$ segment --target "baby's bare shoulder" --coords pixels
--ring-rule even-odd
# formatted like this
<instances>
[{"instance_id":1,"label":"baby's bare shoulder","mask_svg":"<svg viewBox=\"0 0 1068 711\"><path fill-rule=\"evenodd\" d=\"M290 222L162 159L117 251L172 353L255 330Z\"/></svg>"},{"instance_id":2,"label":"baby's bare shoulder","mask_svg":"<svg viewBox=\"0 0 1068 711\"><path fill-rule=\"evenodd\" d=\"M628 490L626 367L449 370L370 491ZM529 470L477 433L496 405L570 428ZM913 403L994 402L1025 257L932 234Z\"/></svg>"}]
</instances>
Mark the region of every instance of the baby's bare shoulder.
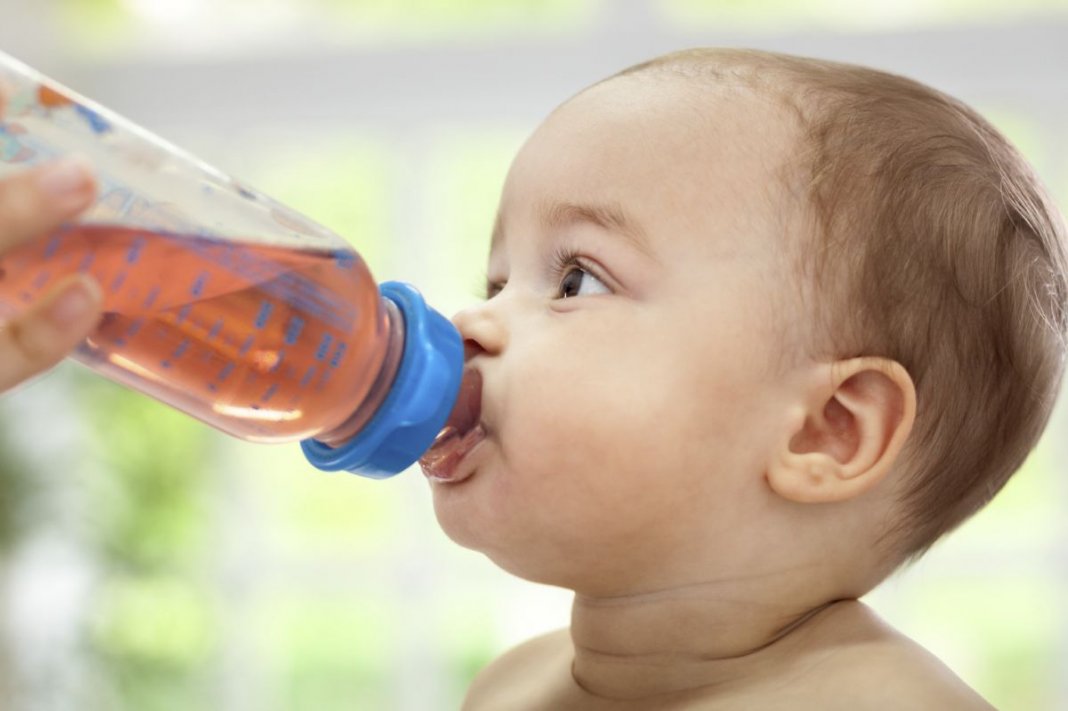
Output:
<instances>
[{"instance_id":1,"label":"baby's bare shoulder","mask_svg":"<svg viewBox=\"0 0 1068 711\"><path fill-rule=\"evenodd\" d=\"M987 711L994 708L954 673L949 667L919 644L893 629L858 602L853 610L846 610L839 620L840 628L833 633L829 644L819 645L816 654L808 655L807 662L793 668L799 685L810 689L814 696L825 699L824 708L861 709L951 709Z\"/></svg>"},{"instance_id":2,"label":"baby's bare shoulder","mask_svg":"<svg viewBox=\"0 0 1068 711\"><path fill-rule=\"evenodd\" d=\"M947 709L987 711L994 708L943 663L920 646L908 640L885 643L869 649L856 650L850 658L842 660L842 670L839 679L841 685L834 695L846 702L841 708L858 709Z\"/></svg>"},{"instance_id":3,"label":"baby's bare shoulder","mask_svg":"<svg viewBox=\"0 0 1068 711\"><path fill-rule=\"evenodd\" d=\"M469 688L462 709L466 711L478 711L482 709L507 709L534 708L541 706L534 700L545 698L547 693L555 686L562 670L567 671L570 648L569 632L566 628L539 636L522 643L503 654L488 665L477 675Z\"/></svg>"}]
</instances>

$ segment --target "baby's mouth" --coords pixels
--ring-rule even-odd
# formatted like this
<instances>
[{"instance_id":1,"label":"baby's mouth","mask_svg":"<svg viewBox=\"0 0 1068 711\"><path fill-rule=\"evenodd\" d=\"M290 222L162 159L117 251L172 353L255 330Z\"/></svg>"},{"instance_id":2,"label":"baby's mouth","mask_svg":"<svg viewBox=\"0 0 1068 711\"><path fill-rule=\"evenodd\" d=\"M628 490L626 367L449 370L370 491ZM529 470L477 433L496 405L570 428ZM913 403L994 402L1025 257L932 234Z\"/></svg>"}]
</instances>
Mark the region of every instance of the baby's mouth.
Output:
<instances>
[{"instance_id":1,"label":"baby's mouth","mask_svg":"<svg viewBox=\"0 0 1068 711\"><path fill-rule=\"evenodd\" d=\"M481 423L482 377L478 370L469 368L464 371L457 401L448 419L431 447L419 461L425 475L431 479L441 481L454 481L458 466L466 454L485 438L485 430Z\"/></svg>"}]
</instances>

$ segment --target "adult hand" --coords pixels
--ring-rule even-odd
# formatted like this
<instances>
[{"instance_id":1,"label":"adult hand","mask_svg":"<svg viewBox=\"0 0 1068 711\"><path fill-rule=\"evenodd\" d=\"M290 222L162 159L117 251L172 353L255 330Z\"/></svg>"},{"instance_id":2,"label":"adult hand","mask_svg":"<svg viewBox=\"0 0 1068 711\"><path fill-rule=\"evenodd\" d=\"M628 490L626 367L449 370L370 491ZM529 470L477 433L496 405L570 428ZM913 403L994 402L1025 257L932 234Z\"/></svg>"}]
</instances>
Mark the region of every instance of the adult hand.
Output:
<instances>
[{"instance_id":1,"label":"adult hand","mask_svg":"<svg viewBox=\"0 0 1068 711\"><path fill-rule=\"evenodd\" d=\"M76 274L63 279L42 297L19 313L0 325L0 393L55 365L73 350L92 330L99 320L102 294L95 280L90 275ZM92 203L97 188L86 161L76 158L68 158L33 168L0 180L0 260L7 251L27 241L44 236L81 212ZM0 116L3 112L3 96L0 92Z\"/></svg>"}]
</instances>

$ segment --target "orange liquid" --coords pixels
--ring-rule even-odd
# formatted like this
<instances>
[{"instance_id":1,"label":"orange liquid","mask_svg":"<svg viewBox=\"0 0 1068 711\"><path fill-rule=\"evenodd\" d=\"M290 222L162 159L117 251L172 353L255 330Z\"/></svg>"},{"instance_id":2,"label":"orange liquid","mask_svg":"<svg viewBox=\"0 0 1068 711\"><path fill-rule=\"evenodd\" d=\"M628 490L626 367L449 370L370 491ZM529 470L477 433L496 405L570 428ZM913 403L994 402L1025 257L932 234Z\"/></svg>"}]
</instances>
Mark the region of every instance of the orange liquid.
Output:
<instances>
[{"instance_id":1,"label":"orange liquid","mask_svg":"<svg viewBox=\"0 0 1068 711\"><path fill-rule=\"evenodd\" d=\"M383 365L394 358L396 346L390 347L389 314L364 263L352 250L314 251L152 232L120 226L78 224L0 255L0 315L11 315L39 298L64 276L80 271L94 275L105 295L104 317L73 357L105 376L152 396L226 432L250 441L281 442L352 430L354 413L366 401L383 397Z\"/></svg>"}]
</instances>

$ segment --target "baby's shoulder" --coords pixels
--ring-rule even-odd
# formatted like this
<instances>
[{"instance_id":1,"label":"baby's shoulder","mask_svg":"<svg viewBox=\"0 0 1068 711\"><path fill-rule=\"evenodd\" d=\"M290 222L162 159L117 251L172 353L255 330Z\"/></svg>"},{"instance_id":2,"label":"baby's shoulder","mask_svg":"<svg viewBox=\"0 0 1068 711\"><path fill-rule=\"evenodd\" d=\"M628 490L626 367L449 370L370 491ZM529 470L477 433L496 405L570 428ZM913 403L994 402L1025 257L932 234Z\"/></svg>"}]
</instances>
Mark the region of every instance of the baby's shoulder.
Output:
<instances>
[{"instance_id":1,"label":"baby's shoulder","mask_svg":"<svg viewBox=\"0 0 1068 711\"><path fill-rule=\"evenodd\" d=\"M827 681L837 681L837 689L828 689L838 700L847 702L841 708L858 709L927 709L936 710L947 709L987 711L993 707L942 662L920 646L908 640L891 642L868 649L860 649L840 660L840 672L827 674Z\"/></svg>"},{"instance_id":2,"label":"baby's shoulder","mask_svg":"<svg viewBox=\"0 0 1068 711\"><path fill-rule=\"evenodd\" d=\"M570 654L571 649L569 630L564 628L528 640L509 650L481 670L470 685L463 706L464 711L478 711L482 709L505 709L534 708L542 706L536 700L546 698L558 684L563 672L569 676Z\"/></svg>"},{"instance_id":3,"label":"baby's shoulder","mask_svg":"<svg viewBox=\"0 0 1068 711\"><path fill-rule=\"evenodd\" d=\"M953 709L987 711L994 708L954 673L948 666L919 644L889 626L863 605L858 604L839 619L840 629L832 631L833 641L818 649L794 669L800 685L829 702L824 708L863 709Z\"/></svg>"}]
</instances>

